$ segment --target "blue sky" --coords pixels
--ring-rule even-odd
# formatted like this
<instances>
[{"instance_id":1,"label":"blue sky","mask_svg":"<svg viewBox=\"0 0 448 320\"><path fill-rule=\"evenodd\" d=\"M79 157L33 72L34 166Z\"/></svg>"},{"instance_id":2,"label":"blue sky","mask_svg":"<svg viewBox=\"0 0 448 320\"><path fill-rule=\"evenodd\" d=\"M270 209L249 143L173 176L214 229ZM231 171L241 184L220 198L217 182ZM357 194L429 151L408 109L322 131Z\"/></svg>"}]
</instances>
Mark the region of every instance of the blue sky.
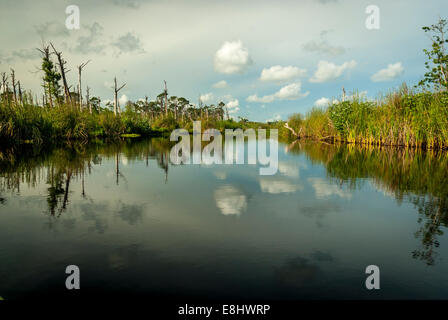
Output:
<instances>
[{"instance_id":1,"label":"blue sky","mask_svg":"<svg viewBox=\"0 0 448 320\"><path fill-rule=\"evenodd\" d=\"M443 0L416 1L404 0L387 1L337 0L271 1L159 1L139 0L55 1L3 0L0 4L0 42L0 71L8 72L13 66L24 88L40 93L39 55L36 49L42 41L52 41L68 62L70 84L76 84L75 66L90 59L91 63L84 70L83 83L91 88L91 95L100 96L102 100L112 99L111 83L116 75L119 83L128 83L121 93L122 102L143 98L147 95L151 99L163 90L163 80L167 81L170 95L184 96L196 104L201 94L204 102L213 103L223 100L228 103L233 116L244 116L252 120L285 119L294 112L306 112L315 105L323 105L328 101L340 96L343 86L349 95L354 89L372 98L398 87L402 82L415 85L425 72L423 49L431 44L420 27L434 23L444 12L448 14L448 3ZM65 7L76 4L80 10L80 30L67 30ZM366 7L373 4L379 8L380 28L373 30L366 29Z\"/></svg>"}]
</instances>

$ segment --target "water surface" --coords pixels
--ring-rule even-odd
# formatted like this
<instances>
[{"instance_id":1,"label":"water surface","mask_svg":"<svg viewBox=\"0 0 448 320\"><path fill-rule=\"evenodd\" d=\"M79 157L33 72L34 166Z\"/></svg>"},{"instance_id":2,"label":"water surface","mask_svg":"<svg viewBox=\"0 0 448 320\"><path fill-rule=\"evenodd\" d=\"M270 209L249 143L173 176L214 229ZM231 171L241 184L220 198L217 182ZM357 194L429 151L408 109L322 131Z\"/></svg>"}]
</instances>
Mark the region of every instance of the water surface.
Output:
<instances>
[{"instance_id":1,"label":"water surface","mask_svg":"<svg viewBox=\"0 0 448 320\"><path fill-rule=\"evenodd\" d=\"M446 232L448 221L448 157L446 153L434 153L298 142L279 145L279 170L275 176L259 176L258 165L172 165L169 161L169 140L158 139L66 146L49 150L1 150L0 158L0 295L7 299L39 297L62 297L65 293L65 266L75 264L81 269L81 290L82 294L145 295L156 297L183 297L257 299L448 299L448 239ZM369 291L364 286L366 265L379 265L381 272L381 290Z\"/></svg>"}]
</instances>

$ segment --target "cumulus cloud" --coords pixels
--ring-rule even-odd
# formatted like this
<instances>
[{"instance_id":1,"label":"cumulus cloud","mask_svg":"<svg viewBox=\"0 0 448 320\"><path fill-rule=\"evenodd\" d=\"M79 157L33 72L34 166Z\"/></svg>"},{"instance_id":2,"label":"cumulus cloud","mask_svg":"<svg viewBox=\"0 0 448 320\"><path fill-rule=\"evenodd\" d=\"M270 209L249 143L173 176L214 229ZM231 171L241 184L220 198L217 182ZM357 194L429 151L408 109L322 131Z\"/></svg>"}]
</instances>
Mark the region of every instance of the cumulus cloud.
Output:
<instances>
[{"instance_id":1,"label":"cumulus cloud","mask_svg":"<svg viewBox=\"0 0 448 320\"><path fill-rule=\"evenodd\" d=\"M352 195L352 194L347 191L346 191L334 184L330 184L329 182L322 178L308 178L308 182L312 185L313 189L315 190L316 198L320 199L324 199L334 195L347 199L351 199Z\"/></svg>"},{"instance_id":2,"label":"cumulus cloud","mask_svg":"<svg viewBox=\"0 0 448 320\"><path fill-rule=\"evenodd\" d=\"M239 106L239 102L238 99L234 99L225 104L229 111L229 114L235 113L239 111L240 110Z\"/></svg>"},{"instance_id":3,"label":"cumulus cloud","mask_svg":"<svg viewBox=\"0 0 448 320\"><path fill-rule=\"evenodd\" d=\"M219 89L223 88L227 88L228 85L226 81L224 80L220 80L222 81L219 81L212 85L213 88L219 88Z\"/></svg>"},{"instance_id":4,"label":"cumulus cloud","mask_svg":"<svg viewBox=\"0 0 448 320\"><path fill-rule=\"evenodd\" d=\"M25 61L39 59L39 54L37 50L35 49L21 49L17 50L14 50L11 54L11 55L3 59L5 60L5 61L9 63L15 60Z\"/></svg>"},{"instance_id":5,"label":"cumulus cloud","mask_svg":"<svg viewBox=\"0 0 448 320\"><path fill-rule=\"evenodd\" d=\"M202 94L200 97L200 99L202 102L207 104L212 102L214 100L214 96L213 93L205 93L207 94Z\"/></svg>"},{"instance_id":6,"label":"cumulus cloud","mask_svg":"<svg viewBox=\"0 0 448 320\"><path fill-rule=\"evenodd\" d=\"M397 62L397 63L388 65L387 68L383 69L380 70L371 77L371 80L375 82L380 82L391 81L403 74L404 70L403 66L402 66L401 62Z\"/></svg>"},{"instance_id":7,"label":"cumulus cloud","mask_svg":"<svg viewBox=\"0 0 448 320\"><path fill-rule=\"evenodd\" d=\"M246 100L250 102L269 103L275 100L294 100L305 97L309 94L309 91L302 93L301 90L301 82L297 82L285 86L275 93L270 95L266 95L262 97L258 97L256 94L249 96Z\"/></svg>"},{"instance_id":8,"label":"cumulus cloud","mask_svg":"<svg viewBox=\"0 0 448 320\"><path fill-rule=\"evenodd\" d=\"M91 53L98 53L102 51L105 47L105 46L101 41L104 29L99 23L95 22L90 26L86 26L82 28L88 31L88 35L79 36L77 40L77 44L73 50L80 53L84 54Z\"/></svg>"},{"instance_id":9,"label":"cumulus cloud","mask_svg":"<svg viewBox=\"0 0 448 320\"><path fill-rule=\"evenodd\" d=\"M310 82L317 83L321 83L330 81L338 79L342 75L345 70L353 69L357 65L356 61L352 60L353 61L346 62L339 66L333 63L323 60L318 62L318 68L313 76L310 80Z\"/></svg>"},{"instance_id":10,"label":"cumulus cloud","mask_svg":"<svg viewBox=\"0 0 448 320\"><path fill-rule=\"evenodd\" d=\"M261 73L260 80L263 81L280 82L292 80L297 78L306 74L306 70L298 68L299 67L289 66L283 67L278 65L268 68L264 68Z\"/></svg>"},{"instance_id":11,"label":"cumulus cloud","mask_svg":"<svg viewBox=\"0 0 448 320\"><path fill-rule=\"evenodd\" d=\"M318 107L325 107L329 105L330 101L331 100L325 97L323 97L315 101L314 105Z\"/></svg>"},{"instance_id":12,"label":"cumulus cloud","mask_svg":"<svg viewBox=\"0 0 448 320\"><path fill-rule=\"evenodd\" d=\"M126 104L129 100L129 99L124 93L119 99L119 103L121 106L125 106Z\"/></svg>"},{"instance_id":13,"label":"cumulus cloud","mask_svg":"<svg viewBox=\"0 0 448 320\"><path fill-rule=\"evenodd\" d=\"M68 29L66 27L63 23L59 23L55 21L52 21L37 25L34 27L36 31L42 38L64 36L69 35Z\"/></svg>"},{"instance_id":14,"label":"cumulus cloud","mask_svg":"<svg viewBox=\"0 0 448 320\"><path fill-rule=\"evenodd\" d=\"M327 54L325 55L335 56L340 55L345 53L345 48L341 46L336 46L330 45L327 41L323 40L318 42L314 41L311 41L303 45L303 49L310 52L316 53Z\"/></svg>"},{"instance_id":15,"label":"cumulus cloud","mask_svg":"<svg viewBox=\"0 0 448 320\"><path fill-rule=\"evenodd\" d=\"M237 188L227 185L218 188L214 194L216 205L220 210L223 215L239 215L242 211L246 209L247 203L246 196L240 192Z\"/></svg>"},{"instance_id":16,"label":"cumulus cloud","mask_svg":"<svg viewBox=\"0 0 448 320\"><path fill-rule=\"evenodd\" d=\"M244 47L241 41L231 41L233 42L226 41L216 53L214 59L214 67L216 72L227 74L242 73L252 64L252 60L249 54L248 49Z\"/></svg>"},{"instance_id":17,"label":"cumulus cloud","mask_svg":"<svg viewBox=\"0 0 448 320\"><path fill-rule=\"evenodd\" d=\"M280 162L278 166L279 172L283 175L293 178L298 178L299 176L299 165L294 163Z\"/></svg>"},{"instance_id":18,"label":"cumulus cloud","mask_svg":"<svg viewBox=\"0 0 448 320\"><path fill-rule=\"evenodd\" d=\"M124 35L120 36L117 40L112 43L113 46L119 49L120 53L139 52L144 52L141 41L138 37L130 32L129 32Z\"/></svg>"},{"instance_id":19,"label":"cumulus cloud","mask_svg":"<svg viewBox=\"0 0 448 320\"><path fill-rule=\"evenodd\" d=\"M291 182L283 180L273 180L265 178L261 178L259 182L261 191L265 193L275 194L286 193L293 193L297 191L298 190L302 190L303 188L301 186L293 184Z\"/></svg>"}]
</instances>

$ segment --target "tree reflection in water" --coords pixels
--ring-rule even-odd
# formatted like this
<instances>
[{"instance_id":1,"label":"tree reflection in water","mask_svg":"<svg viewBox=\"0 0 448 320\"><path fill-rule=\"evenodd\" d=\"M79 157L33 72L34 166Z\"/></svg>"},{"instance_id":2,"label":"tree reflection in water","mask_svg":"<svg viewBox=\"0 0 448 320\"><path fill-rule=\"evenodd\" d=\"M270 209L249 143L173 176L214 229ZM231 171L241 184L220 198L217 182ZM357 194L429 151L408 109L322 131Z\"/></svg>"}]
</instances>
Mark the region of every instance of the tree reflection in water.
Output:
<instances>
[{"instance_id":1,"label":"tree reflection in water","mask_svg":"<svg viewBox=\"0 0 448 320\"><path fill-rule=\"evenodd\" d=\"M84 144L80 143L67 144L60 148L42 149L26 145L19 149L0 150L0 204L6 203L7 199L2 195L6 192L15 192L19 195L22 182L33 188L42 183L47 183L47 197L48 214L52 217L59 217L67 208L70 202L70 188L75 180L81 184L81 195L83 199L88 199L88 187L85 183L85 175L91 175L92 165L101 165L103 158L115 159L115 181L118 186L121 180L127 182L126 178L120 170L120 160L123 155L128 161L144 160L148 167L150 159L155 159L158 165L165 173L165 183L168 179L168 170L169 152L171 144L168 140L155 138L150 140L136 141L116 141L105 143Z\"/></svg>"},{"instance_id":2,"label":"tree reflection in water","mask_svg":"<svg viewBox=\"0 0 448 320\"><path fill-rule=\"evenodd\" d=\"M380 190L386 194L391 195L400 203L405 200L411 203L417 208L419 215L418 220L420 227L415 236L421 240L422 247L412 252L413 257L424 261L429 265L434 265L437 257L436 249L440 244L438 237L443 235L444 230L448 225L448 153L443 151L425 151L413 149L400 149L369 146L341 145L331 145L323 143L315 143L295 141L286 148L286 152L297 153L304 153L311 162L323 164L330 179L336 179L339 184L344 184L353 189L360 187L368 178Z\"/></svg>"},{"instance_id":3,"label":"tree reflection in water","mask_svg":"<svg viewBox=\"0 0 448 320\"><path fill-rule=\"evenodd\" d=\"M420 150L365 147L296 141L285 148L285 152L303 154L313 163L322 164L326 169L328 179L336 180L338 184L344 184L353 189L361 187L367 180L372 182L377 188L387 195L393 196L399 204L404 201L412 203L418 211L418 220L420 227L414 235L421 241L421 247L412 253L413 257L424 261L429 265L435 264L437 257L437 249L440 244L439 239L448 225L448 153L439 151L424 152ZM80 183L82 199L89 199L89 188L95 188L86 184L85 176L91 174L92 166L101 165L103 159L113 159L115 163L115 183L119 184L123 181L127 183L126 178L120 170L120 162L124 160L130 162L139 161L149 166L149 159L155 160L158 166L165 174L165 183L168 183L169 157L170 148L174 143L162 138L155 138L148 140L131 141L127 140L109 142L101 141L89 144L75 143L49 149L41 149L31 146L25 146L20 149L0 150L0 205L7 203L7 193L20 193L21 183L33 188L42 183L46 183L47 212L50 217L57 219L70 205L70 190L74 184ZM131 222L138 221L138 216L128 216Z\"/></svg>"}]
</instances>

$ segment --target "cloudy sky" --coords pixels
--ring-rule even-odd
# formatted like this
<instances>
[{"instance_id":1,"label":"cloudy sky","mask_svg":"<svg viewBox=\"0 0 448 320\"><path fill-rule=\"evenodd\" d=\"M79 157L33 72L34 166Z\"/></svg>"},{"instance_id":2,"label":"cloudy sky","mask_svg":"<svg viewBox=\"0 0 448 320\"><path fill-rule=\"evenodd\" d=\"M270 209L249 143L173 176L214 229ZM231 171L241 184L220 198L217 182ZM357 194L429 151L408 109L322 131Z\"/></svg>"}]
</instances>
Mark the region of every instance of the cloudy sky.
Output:
<instances>
[{"instance_id":1,"label":"cloudy sky","mask_svg":"<svg viewBox=\"0 0 448 320\"><path fill-rule=\"evenodd\" d=\"M425 59L422 49L431 44L420 28L436 22L439 16L448 12L448 2L444 0L372 0L234 1L193 0L189 1L115 0L41 0L0 0L0 71L8 71L13 66L23 87L40 93L39 53L35 48L41 46L42 41L52 41L68 62L70 84L76 84L76 66L88 60L92 60L84 70L83 84L91 86L91 95L100 96L103 100L112 99L112 83L115 75L120 83L128 83L122 91L121 101L136 100L148 96L152 99L163 90L163 80L167 81L170 94L185 97L196 104L200 96L205 103L227 102L234 116L243 116L253 120L284 119L294 112L305 112L315 105L324 105L329 101L340 96L342 86L349 94L355 90L373 98L398 86L403 82L413 85L423 76ZM80 30L66 29L66 8L70 5L77 5L80 10ZM366 8L373 4L380 8L380 29L366 29Z\"/></svg>"}]
</instances>

